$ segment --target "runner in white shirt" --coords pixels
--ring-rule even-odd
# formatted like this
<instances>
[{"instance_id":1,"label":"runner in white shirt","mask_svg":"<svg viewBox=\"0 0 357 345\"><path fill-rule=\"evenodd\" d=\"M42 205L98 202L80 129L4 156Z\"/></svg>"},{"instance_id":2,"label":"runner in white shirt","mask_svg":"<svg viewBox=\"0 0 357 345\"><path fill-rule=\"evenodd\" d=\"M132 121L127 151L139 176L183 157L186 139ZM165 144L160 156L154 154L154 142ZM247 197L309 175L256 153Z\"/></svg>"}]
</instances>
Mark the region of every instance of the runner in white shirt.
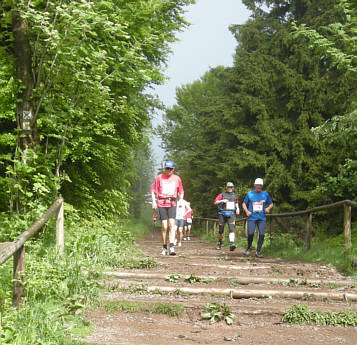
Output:
<instances>
[{"instance_id":1,"label":"runner in white shirt","mask_svg":"<svg viewBox=\"0 0 357 345\"><path fill-rule=\"evenodd\" d=\"M183 230L185 219L186 214L190 212L192 210L191 209L188 202L182 199L177 202L176 217L177 236L178 238L178 247L182 247Z\"/></svg>"}]
</instances>

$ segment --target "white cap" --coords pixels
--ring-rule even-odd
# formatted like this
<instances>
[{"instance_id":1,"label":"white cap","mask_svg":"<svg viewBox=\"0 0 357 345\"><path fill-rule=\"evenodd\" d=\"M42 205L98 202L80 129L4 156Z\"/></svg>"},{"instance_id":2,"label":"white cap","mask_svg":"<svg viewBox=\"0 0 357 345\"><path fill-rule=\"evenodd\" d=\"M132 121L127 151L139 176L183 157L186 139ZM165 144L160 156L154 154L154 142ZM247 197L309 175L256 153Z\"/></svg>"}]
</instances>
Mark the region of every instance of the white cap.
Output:
<instances>
[{"instance_id":1,"label":"white cap","mask_svg":"<svg viewBox=\"0 0 357 345\"><path fill-rule=\"evenodd\" d=\"M256 178L255 183L254 181L254 185L263 185L263 179L261 178Z\"/></svg>"},{"instance_id":2,"label":"white cap","mask_svg":"<svg viewBox=\"0 0 357 345\"><path fill-rule=\"evenodd\" d=\"M227 182L226 187L234 187L234 184L231 182Z\"/></svg>"}]
</instances>

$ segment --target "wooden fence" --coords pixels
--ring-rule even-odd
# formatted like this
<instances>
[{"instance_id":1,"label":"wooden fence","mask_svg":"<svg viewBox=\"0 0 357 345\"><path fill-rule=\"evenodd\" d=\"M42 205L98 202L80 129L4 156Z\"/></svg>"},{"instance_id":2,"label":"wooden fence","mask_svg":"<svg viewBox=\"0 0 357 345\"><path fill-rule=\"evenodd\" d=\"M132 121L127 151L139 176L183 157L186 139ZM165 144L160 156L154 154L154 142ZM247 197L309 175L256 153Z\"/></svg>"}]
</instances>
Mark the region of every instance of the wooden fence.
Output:
<instances>
[{"instance_id":1,"label":"wooden fence","mask_svg":"<svg viewBox=\"0 0 357 345\"><path fill-rule=\"evenodd\" d=\"M292 212L273 214L266 214L266 217L270 220L268 229L270 237L272 240L273 230L273 224L275 220L279 226L286 230L288 227L284 224L280 218L302 216L306 216L305 241L305 248L308 252L311 246L312 228L312 214L318 212L324 211L332 208L343 207L344 209L344 239L345 255L350 257L352 245L351 238L351 207L357 207L357 202L352 201L348 200L344 200L335 203L324 205L309 209L305 210ZM213 222L213 232L216 233L218 225L218 219L214 218L205 218L195 217L194 220L205 221L205 226L206 234L208 234L210 229L209 224ZM237 218L236 222L246 222L248 218Z\"/></svg>"},{"instance_id":2,"label":"wooden fence","mask_svg":"<svg viewBox=\"0 0 357 345\"><path fill-rule=\"evenodd\" d=\"M60 253L63 253L64 249L64 206L63 199L61 198L54 202L44 215L19 236L15 241L3 243L0 244L0 265L4 264L13 255L13 305L18 308L21 298L24 294L24 281L25 277L24 273L25 267L25 242L36 234L47 222L56 213L56 244Z\"/></svg>"}]
</instances>

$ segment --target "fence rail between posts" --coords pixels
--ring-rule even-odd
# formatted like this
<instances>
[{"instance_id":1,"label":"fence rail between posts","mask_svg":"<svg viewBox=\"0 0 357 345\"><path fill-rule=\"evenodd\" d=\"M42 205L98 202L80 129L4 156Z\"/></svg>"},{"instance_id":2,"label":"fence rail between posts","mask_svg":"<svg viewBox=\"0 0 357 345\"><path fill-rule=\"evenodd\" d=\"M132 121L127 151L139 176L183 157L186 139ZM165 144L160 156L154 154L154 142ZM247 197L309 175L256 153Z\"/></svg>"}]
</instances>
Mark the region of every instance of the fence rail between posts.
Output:
<instances>
[{"instance_id":1,"label":"fence rail between posts","mask_svg":"<svg viewBox=\"0 0 357 345\"><path fill-rule=\"evenodd\" d=\"M48 221L56 213L56 245L60 254L64 253L64 202L62 198L58 198L41 218L34 223L24 232L12 242L0 243L0 265L4 264L13 255L13 305L18 308L21 298L24 294L24 285L25 277L24 273L25 265L25 243L39 231Z\"/></svg>"},{"instance_id":2,"label":"fence rail between posts","mask_svg":"<svg viewBox=\"0 0 357 345\"><path fill-rule=\"evenodd\" d=\"M266 214L266 216L269 220L269 225L268 230L271 240L273 236L273 226L274 220L283 230L287 231L287 227L280 218L302 216L306 216L306 221L304 245L307 251L311 248L312 226L312 214L318 212L325 211L333 208L344 207L344 239L345 255L350 257L352 246L351 236L352 214L352 207L357 207L357 202L349 200L341 201L316 207L310 209L298 211L273 214ZM218 223L218 219L212 218L195 217L194 220L203 221L205 222L206 235L210 230L209 223L213 223L213 232L216 233ZM235 223L244 222L244 228L247 218L237 218Z\"/></svg>"},{"instance_id":3,"label":"fence rail between posts","mask_svg":"<svg viewBox=\"0 0 357 345\"><path fill-rule=\"evenodd\" d=\"M195 222L199 221L201 222L203 221L205 225L205 230L207 235L209 234L210 230L211 229L212 229L214 234L216 234L218 227L219 220L216 218L210 218L197 217L193 218L194 223ZM247 218L237 218L236 221L236 223L244 222L244 227L245 229L245 224L247 220ZM212 224L213 222L213 227L211 227L209 226L210 222Z\"/></svg>"}]
</instances>

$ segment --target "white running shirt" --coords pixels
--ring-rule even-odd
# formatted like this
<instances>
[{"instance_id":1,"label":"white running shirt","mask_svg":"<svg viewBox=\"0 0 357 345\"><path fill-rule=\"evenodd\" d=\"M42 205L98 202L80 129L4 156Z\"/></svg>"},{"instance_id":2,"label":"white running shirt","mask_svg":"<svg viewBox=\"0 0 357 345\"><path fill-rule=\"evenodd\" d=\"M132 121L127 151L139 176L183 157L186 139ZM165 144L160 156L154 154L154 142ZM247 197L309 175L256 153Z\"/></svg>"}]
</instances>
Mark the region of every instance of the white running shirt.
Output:
<instances>
[{"instance_id":1,"label":"white running shirt","mask_svg":"<svg viewBox=\"0 0 357 345\"><path fill-rule=\"evenodd\" d=\"M185 200L181 200L177 202L176 211L176 219L180 220L181 219L185 219L186 208L187 202Z\"/></svg>"}]
</instances>

